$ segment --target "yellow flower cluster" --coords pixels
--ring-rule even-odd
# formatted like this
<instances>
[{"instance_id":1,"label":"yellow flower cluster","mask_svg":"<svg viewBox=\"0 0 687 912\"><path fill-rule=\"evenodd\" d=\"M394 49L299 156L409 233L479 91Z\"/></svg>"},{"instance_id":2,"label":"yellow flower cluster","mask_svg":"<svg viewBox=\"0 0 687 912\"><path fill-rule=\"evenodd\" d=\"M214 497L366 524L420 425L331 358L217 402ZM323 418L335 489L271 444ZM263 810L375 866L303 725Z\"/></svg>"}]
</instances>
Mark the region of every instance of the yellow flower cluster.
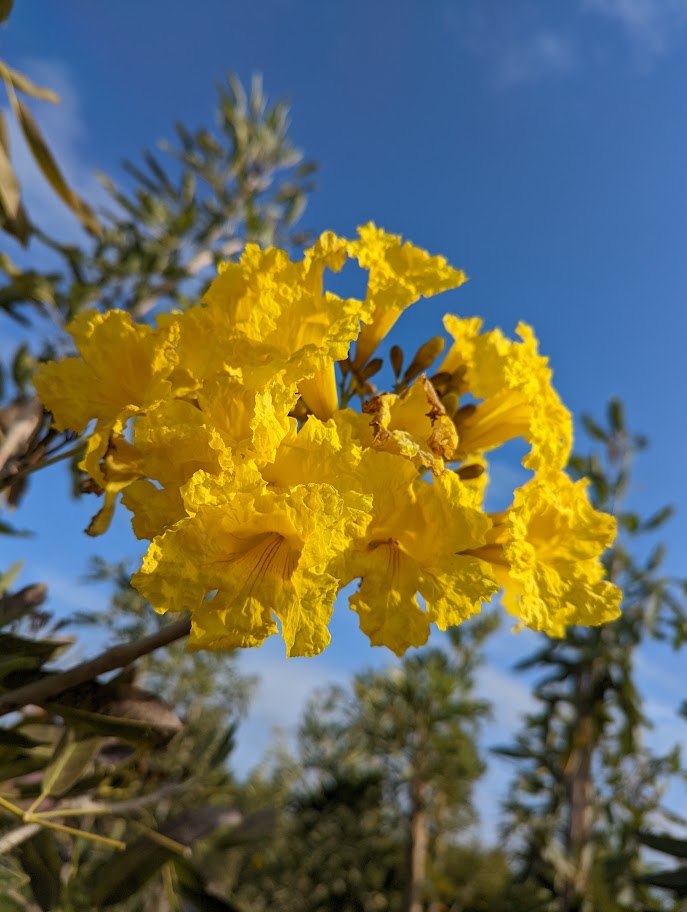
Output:
<instances>
[{"instance_id":1,"label":"yellow flower cluster","mask_svg":"<svg viewBox=\"0 0 687 912\"><path fill-rule=\"evenodd\" d=\"M571 420L551 384L551 372L528 325L518 326L519 341L511 341L498 330L482 332L480 319L444 318L453 343L431 380L424 373L439 347L429 345L429 360L393 393L371 394L369 360L402 311L417 300L461 285L465 274L394 236L367 224L353 242L327 232L295 263L282 251L248 245L239 263L224 264L201 302L184 313L160 316L155 326L135 324L125 311L82 312L69 327L79 355L39 367L34 385L60 430L90 431L83 465L105 502L87 531L97 535L107 528L118 496L132 512L135 535L152 542L133 583L159 612L191 610L191 647L216 650L259 645L280 627L289 655L317 655L329 642L328 624L338 590L355 580L361 581L350 602L371 642L399 653L426 642L432 622L442 629L461 623L503 587L503 605L529 627L560 636L568 624L598 624L616 617L621 593L604 579L599 556L615 537L614 520L590 507L584 482L574 483L563 473L571 448ZM486 453L518 436L532 445L524 463L534 477L515 492L511 508L494 516L483 511ZM365 300L341 298L323 288L325 269L338 272L350 257L369 275ZM336 362L361 393L362 412L342 406L335 372Z\"/></svg>"}]
</instances>

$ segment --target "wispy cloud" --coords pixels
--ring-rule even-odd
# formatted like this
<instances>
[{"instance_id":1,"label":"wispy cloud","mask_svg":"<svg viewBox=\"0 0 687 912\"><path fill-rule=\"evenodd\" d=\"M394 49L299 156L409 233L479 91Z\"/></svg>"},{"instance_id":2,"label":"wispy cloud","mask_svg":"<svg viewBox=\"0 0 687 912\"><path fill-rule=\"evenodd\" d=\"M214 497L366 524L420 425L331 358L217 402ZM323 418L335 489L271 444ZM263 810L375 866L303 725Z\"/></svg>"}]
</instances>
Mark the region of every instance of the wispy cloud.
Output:
<instances>
[{"instance_id":1,"label":"wispy cloud","mask_svg":"<svg viewBox=\"0 0 687 912\"><path fill-rule=\"evenodd\" d=\"M570 43L560 35L548 30L540 30L529 36L524 40L503 48L502 52L496 60L493 76L496 87L506 88L525 83L537 82L543 79L570 72L575 67L575 57Z\"/></svg>"},{"instance_id":2,"label":"wispy cloud","mask_svg":"<svg viewBox=\"0 0 687 912\"><path fill-rule=\"evenodd\" d=\"M240 654L240 670L242 674L255 675L259 678L247 718L241 725L236 749L232 757L232 766L239 775L245 775L260 762L278 732L293 746L297 728L309 699L316 690L331 684L347 685L352 673L329 663L325 655L312 659L287 659L283 653L283 643L275 637L258 650L246 650Z\"/></svg>"},{"instance_id":3,"label":"wispy cloud","mask_svg":"<svg viewBox=\"0 0 687 912\"><path fill-rule=\"evenodd\" d=\"M687 0L581 0L581 7L583 11L603 16L620 24L634 44L637 50L644 54L655 55L664 53L670 49L671 39L677 29L687 24Z\"/></svg>"},{"instance_id":4,"label":"wispy cloud","mask_svg":"<svg viewBox=\"0 0 687 912\"><path fill-rule=\"evenodd\" d=\"M543 22L524 8L514 5L504 10L500 4L472 3L462 4L454 3L445 7L444 15L447 25L452 28L465 48L485 61L488 68L489 80L496 89L504 89L540 81L567 74L577 66L577 57L571 35L559 28L555 28Z\"/></svg>"}]
</instances>

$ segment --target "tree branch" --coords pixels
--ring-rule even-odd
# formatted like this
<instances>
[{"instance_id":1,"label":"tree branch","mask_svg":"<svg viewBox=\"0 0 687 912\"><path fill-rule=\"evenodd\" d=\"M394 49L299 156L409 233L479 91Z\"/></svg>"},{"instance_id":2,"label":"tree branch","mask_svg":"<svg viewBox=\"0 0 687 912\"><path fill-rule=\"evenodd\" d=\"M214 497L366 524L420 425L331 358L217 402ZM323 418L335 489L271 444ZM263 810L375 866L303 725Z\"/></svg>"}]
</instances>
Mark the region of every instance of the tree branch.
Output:
<instances>
[{"instance_id":1,"label":"tree branch","mask_svg":"<svg viewBox=\"0 0 687 912\"><path fill-rule=\"evenodd\" d=\"M47 677L11 691L0 696L0 716L13 712L29 704L40 705L66 691L111 670L125 667L139 658L186 636L190 630L190 620L184 619L164 627L155 633L129 644L120 644L109 649L92 659L75 666L63 672L51 674Z\"/></svg>"}]
</instances>

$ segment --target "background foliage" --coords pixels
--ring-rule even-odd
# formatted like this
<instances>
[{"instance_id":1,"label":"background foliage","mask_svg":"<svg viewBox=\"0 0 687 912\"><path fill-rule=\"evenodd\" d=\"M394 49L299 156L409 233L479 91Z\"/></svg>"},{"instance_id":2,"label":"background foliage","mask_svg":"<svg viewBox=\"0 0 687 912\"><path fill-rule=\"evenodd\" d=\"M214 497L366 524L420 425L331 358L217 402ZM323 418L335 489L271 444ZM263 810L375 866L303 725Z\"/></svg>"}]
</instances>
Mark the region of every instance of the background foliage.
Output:
<instances>
[{"instance_id":1,"label":"background foliage","mask_svg":"<svg viewBox=\"0 0 687 912\"><path fill-rule=\"evenodd\" d=\"M590 477L596 507L616 514L623 535L607 559L607 572L626 592L623 619L600 629L571 630L563 641L546 641L519 669L539 676L532 690L536 706L512 744L499 750L513 761L513 784L503 815L503 845L482 845L473 788L489 761L480 733L490 708L477 691L476 674L496 621L491 615L452 634L442 647L411 654L392 670L360 673L349 686L314 694L293 750L273 750L247 781L235 781L227 764L255 682L239 675L231 656L185 652L185 623L166 625L127 584L131 567L99 558L90 575L112 588L111 609L56 620L44 609L50 580L16 588L17 567L4 567L0 584L0 910L172 909L399 912L507 910L657 910L674 908L675 897L687 897L687 868L656 870L641 846L684 860L686 843L664 831L680 821L661 804L669 779L684 776L678 750L655 756L645 733L650 726L635 677L637 647L648 637L680 650L685 637L685 581L665 576L662 537L669 507L643 518L626 504L633 462L647 442L627 428L620 401L608 405L606 426L586 418L589 447L570 463L574 473ZM85 306L120 307L145 321L153 308L184 307L200 295L218 260L234 257L247 240L298 248L307 236L297 228L316 168L291 146L286 106L268 103L257 78L248 91L233 77L218 88L216 127L192 131L177 123L175 140L124 165L121 179L102 178L110 203L97 209L74 193L42 134L31 101L56 103L55 94L0 64L10 110L44 176L84 229L79 243L65 243L40 227L40 213L27 212L15 173L5 120L0 118L0 216L3 231L25 249L20 258L0 254L0 320L18 327L16 348L1 366L0 443L1 534L20 534L10 511L19 508L33 472L59 459L70 460L75 496L84 496L79 440L53 431L28 382L36 360L67 351L64 324ZM72 659L76 635L88 641L88 624L107 632L111 646L89 663ZM399 388L432 362L428 353L391 352ZM382 366L375 359L364 375L344 374L341 392L355 396ZM12 2L0 4L0 19L8 17Z\"/></svg>"}]
</instances>

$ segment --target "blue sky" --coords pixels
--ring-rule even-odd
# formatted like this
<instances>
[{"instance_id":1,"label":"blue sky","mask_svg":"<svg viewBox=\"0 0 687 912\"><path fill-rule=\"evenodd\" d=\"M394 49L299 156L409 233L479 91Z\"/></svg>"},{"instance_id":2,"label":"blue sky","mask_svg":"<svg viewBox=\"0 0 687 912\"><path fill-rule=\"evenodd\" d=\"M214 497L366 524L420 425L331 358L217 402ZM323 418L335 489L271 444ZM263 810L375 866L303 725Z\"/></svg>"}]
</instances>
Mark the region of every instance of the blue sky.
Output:
<instances>
[{"instance_id":1,"label":"blue sky","mask_svg":"<svg viewBox=\"0 0 687 912\"><path fill-rule=\"evenodd\" d=\"M175 119L200 127L211 119L215 82L230 70L247 80L258 71L271 98L287 97L292 103L292 139L321 166L318 191L310 201L302 225L349 234L369 219L464 268L472 280L460 289L410 311L399 324L396 340L408 344L438 332L443 311L479 316L511 333L521 318L533 324L554 368L557 388L572 411L600 413L611 394L623 397L632 426L650 436L651 449L639 464L632 499L641 510L675 502L679 514L670 527L670 568L684 574L687 545L687 486L683 477L687 432L683 363L687 334L687 182L684 175L687 158L687 0L573 0L563 3L498 0L355 0L324 3L305 0L165 2L102 4L73 0L65 4L18 4L7 28L0 31L0 55L61 91L63 106L35 109L72 182L87 196L97 195L94 168L120 177L119 162L170 133ZM285 662L278 641L242 658L245 668L265 676L252 718L241 735L237 761L244 770L261 751L273 723L292 725L311 686L331 680L343 681L353 669L387 661L387 654L370 650L343 605L334 620L332 648L316 660ZM63 477L57 469L37 481L20 521L43 531L35 540L6 546L6 555L27 557L25 577L52 579L56 607L105 597L77 585L88 553L136 554L124 515L104 542L90 543L82 534L92 503L54 507ZM498 704L490 738L501 740L527 702L527 688L508 674L509 665L532 646L532 637L505 633L494 642L481 686ZM672 714L683 696L681 661L648 648L638 666L659 725L655 739L686 738L685 725ZM30 205L39 206L52 227L72 232L68 217L27 167L23 172ZM482 790L484 795L502 789L505 775L497 770ZM508 482L514 466L504 462L496 473L496 484Z\"/></svg>"}]
</instances>

